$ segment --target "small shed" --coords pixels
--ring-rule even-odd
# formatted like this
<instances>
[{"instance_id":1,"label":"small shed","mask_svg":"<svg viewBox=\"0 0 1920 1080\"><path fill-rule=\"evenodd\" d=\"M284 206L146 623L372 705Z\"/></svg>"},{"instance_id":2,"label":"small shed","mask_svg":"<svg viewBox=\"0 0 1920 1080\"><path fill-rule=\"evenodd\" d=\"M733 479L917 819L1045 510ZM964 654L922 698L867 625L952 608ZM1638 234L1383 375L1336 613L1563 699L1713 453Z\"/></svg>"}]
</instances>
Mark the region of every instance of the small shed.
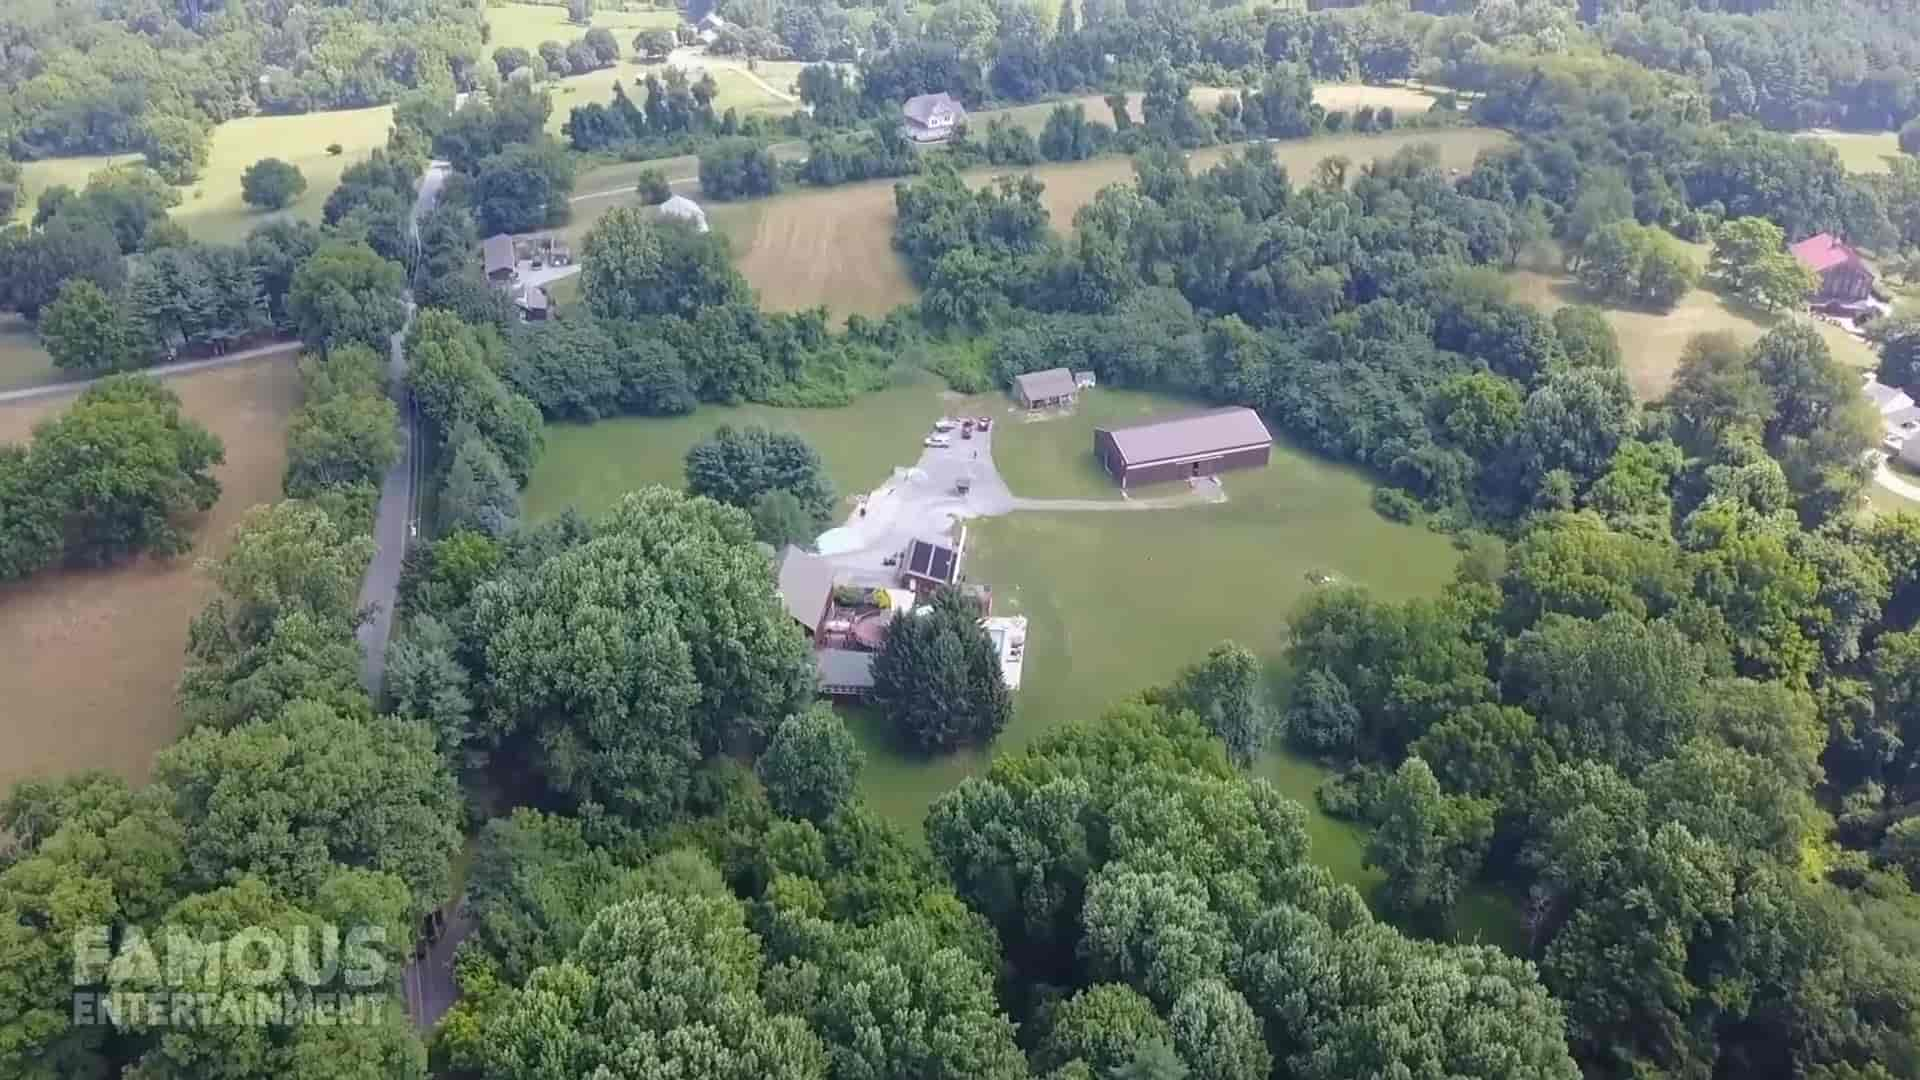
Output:
<instances>
[{"instance_id":1,"label":"small shed","mask_svg":"<svg viewBox=\"0 0 1920 1080\"><path fill-rule=\"evenodd\" d=\"M1125 489L1134 485L1211 476L1231 469L1265 466L1269 461L1273 439L1256 412L1245 407L1228 407L1117 429L1095 429L1094 454L1105 470Z\"/></svg>"},{"instance_id":2,"label":"small shed","mask_svg":"<svg viewBox=\"0 0 1920 1080\"><path fill-rule=\"evenodd\" d=\"M872 666L875 654L858 650L829 648L817 650L814 655L820 691L828 696L843 698L863 698L874 689Z\"/></svg>"},{"instance_id":3,"label":"small shed","mask_svg":"<svg viewBox=\"0 0 1920 1080\"><path fill-rule=\"evenodd\" d=\"M963 528L960 542L950 546L937 541L917 539L910 544L901 566L902 577L906 584L918 591L954 585L959 579L964 537Z\"/></svg>"},{"instance_id":4,"label":"small shed","mask_svg":"<svg viewBox=\"0 0 1920 1080\"><path fill-rule=\"evenodd\" d=\"M1029 410L1072 405L1078 389L1073 373L1064 366L1015 376L1013 392L1022 405Z\"/></svg>"},{"instance_id":5,"label":"small shed","mask_svg":"<svg viewBox=\"0 0 1920 1080\"><path fill-rule=\"evenodd\" d=\"M510 235L502 233L487 237L483 242L483 255L485 275L489 281L498 284L510 283L516 275L516 253L513 239Z\"/></svg>"},{"instance_id":6,"label":"small shed","mask_svg":"<svg viewBox=\"0 0 1920 1080\"><path fill-rule=\"evenodd\" d=\"M828 607L834 581L834 570L829 562L789 544L781 555L777 571L777 589L785 610L810 637L816 633Z\"/></svg>"},{"instance_id":7,"label":"small shed","mask_svg":"<svg viewBox=\"0 0 1920 1080\"><path fill-rule=\"evenodd\" d=\"M698 232L707 233L709 226L704 210L694 201L682 195L675 194L660 205L660 213L664 216L689 221L694 225Z\"/></svg>"},{"instance_id":8,"label":"small shed","mask_svg":"<svg viewBox=\"0 0 1920 1080\"><path fill-rule=\"evenodd\" d=\"M524 319L528 321L546 321L551 315L551 299L543 288L535 286L527 288L518 302L518 306Z\"/></svg>"},{"instance_id":9,"label":"small shed","mask_svg":"<svg viewBox=\"0 0 1920 1080\"><path fill-rule=\"evenodd\" d=\"M962 104L947 93L932 93L914 96L904 103L902 130L907 137L917 143L932 143L948 140L964 121L966 114Z\"/></svg>"}]
</instances>

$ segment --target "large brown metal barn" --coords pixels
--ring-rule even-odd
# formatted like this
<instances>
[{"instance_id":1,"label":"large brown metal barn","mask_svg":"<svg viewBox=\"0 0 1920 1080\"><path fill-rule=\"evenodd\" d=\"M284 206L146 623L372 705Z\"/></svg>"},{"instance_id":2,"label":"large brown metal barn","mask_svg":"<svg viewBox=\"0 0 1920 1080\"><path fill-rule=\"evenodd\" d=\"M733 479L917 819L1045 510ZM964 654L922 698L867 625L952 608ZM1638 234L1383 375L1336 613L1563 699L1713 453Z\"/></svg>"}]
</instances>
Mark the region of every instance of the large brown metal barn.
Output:
<instances>
[{"instance_id":1,"label":"large brown metal barn","mask_svg":"<svg viewBox=\"0 0 1920 1080\"><path fill-rule=\"evenodd\" d=\"M1095 429L1094 451L1102 466L1124 489L1133 486L1210 476L1232 469L1264 466L1268 464L1273 438L1255 411L1242 407L1228 407L1111 430Z\"/></svg>"}]
</instances>

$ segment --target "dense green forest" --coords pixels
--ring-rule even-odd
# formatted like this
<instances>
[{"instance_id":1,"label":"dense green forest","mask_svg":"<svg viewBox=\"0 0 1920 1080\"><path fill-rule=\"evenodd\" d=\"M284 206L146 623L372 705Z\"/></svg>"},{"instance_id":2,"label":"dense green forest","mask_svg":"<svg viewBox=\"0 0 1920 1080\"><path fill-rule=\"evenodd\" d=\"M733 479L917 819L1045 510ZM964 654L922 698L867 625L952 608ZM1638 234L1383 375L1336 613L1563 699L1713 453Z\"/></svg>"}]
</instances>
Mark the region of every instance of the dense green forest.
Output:
<instances>
[{"instance_id":1,"label":"dense green forest","mask_svg":"<svg viewBox=\"0 0 1920 1080\"><path fill-rule=\"evenodd\" d=\"M1859 514L1880 423L1817 332L1783 316L1756 341L1694 337L1663 401L1635 401L1607 318L1581 303L1548 315L1511 297L1501 272L1557 251L1595 295L1655 308L1704 283L1676 264L1677 237L1713 245L1705 284L1766 305L1785 240L1831 230L1888 253L1920 245L1920 167L1856 177L1823 145L1765 129L1826 121L1890 127L1913 113L1876 76L1912 59L1907 13L1861 5L1433 3L1314 11L1081 3L1047 27L1029 9L956 0L928 12L724 3L735 49L807 56L866 46L853 72L809 68L810 160L787 168L678 79L572 112L568 138L716 137L700 167L747 197L775 185L898 175L894 239L922 294L882 319L764 311L719 237L633 206L607 212L583 241L581 303L558 321L523 324L476 264L479 236L563 221L576 161L545 130L554 105L538 83L488 67L489 98L452 114L423 95L402 100L388 147L345 172L318 225L269 224L238 245L192 244L168 217L179 196L140 165L46 196L0 242L0 294L71 368L114 374L0 460L0 578L182 553L224 450L159 384L126 370L284 333L306 343L281 502L252 511L208 570L213 595L193 624L176 702L189 727L138 789L101 773L33 780L0 802L0 1075L30 1078L550 1078L1256 1080L1374 1076L1891 1078L1920 1076L1919 516ZM795 437L725 429L687 455L688 492L642 488L599 516L522 521L519 496L553 422L686 414L705 403L848 404L917 363L974 392L1063 363L1117 385L1253 407L1296 443L1371 473L1378 510L1455 536L1459 570L1438 596L1397 603L1334 585L1291 613L1285 658L1219 643L1165 686L1113 688L936 799L916 838L860 802L858 746L839 715L815 704L809 650L775 595L762 540L807 535L833 507L817 454ZM365 18L388 61L420 33L477 34L478 9L95 9L10 9L10 79L45 90L52 63L143 38L155 73L238 35L322 85L342 72L277 36ZM75 1023L74 994L222 987L194 940L376 926L374 984L283 971L250 993L360 992L379 1023L172 1025L148 1015ZM1288 176L1260 144L1194 169L1188 147L1352 125L1311 104L1314 79L1441 73L1472 94L1419 123L1496 123L1516 138L1457 175L1425 149ZM991 743L1012 707L968 601L952 594L885 654L877 711L915 755ZM380 480L399 453L384 357L400 331L427 452L430 525L408 554L382 694L363 690L357 602ZM973 100L1112 90L1111 122L1062 106L1037 138L1000 127L921 158L866 125L912 91L957 88ZM1314 864L1304 810L1244 767L1276 743L1337 766L1321 806L1360 824L1383 885L1367 897ZM455 965L463 1000L429 1033L400 1016L401 967L459 877L475 929ZM1056 222L1031 174L970 187L955 164L1069 159L1129 152L1136 175ZM1501 889L1522 911L1516 948L1450 943L1466 889ZM1920 389L1920 321L1904 311L1875 328L1886 380ZM79 965L78 936L99 927L109 946L153 940L157 965ZM363 89L376 98L462 75L455 47ZM455 171L414 232L413 197L429 154ZM1187 89L1239 73L1232 104L1202 116ZM40 123L9 96L16 152ZM1286 694L1271 701L1262 661L1285 660ZM1700 43L1641 57L1635 37Z\"/></svg>"}]
</instances>

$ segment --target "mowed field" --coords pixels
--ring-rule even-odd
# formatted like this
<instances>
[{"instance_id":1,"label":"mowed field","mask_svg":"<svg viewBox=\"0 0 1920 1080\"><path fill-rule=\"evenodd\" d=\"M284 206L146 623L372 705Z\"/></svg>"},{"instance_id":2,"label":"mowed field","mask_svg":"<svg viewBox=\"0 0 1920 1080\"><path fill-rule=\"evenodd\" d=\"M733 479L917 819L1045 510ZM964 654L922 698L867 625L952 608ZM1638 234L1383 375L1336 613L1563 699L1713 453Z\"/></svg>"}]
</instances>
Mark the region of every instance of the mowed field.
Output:
<instances>
[{"instance_id":1,"label":"mowed field","mask_svg":"<svg viewBox=\"0 0 1920 1080\"><path fill-rule=\"evenodd\" d=\"M0 316L0 392L60 381L64 374L53 366L50 357L41 345L32 327L20 315L8 313Z\"/></svg>"},{"instance_id":2,"label":"mowed field","mask_svg":"<svg viewBox=\"0 0 1920 1080\"><path fill-rule=\"evenodd\" d=\"M618 417L591 424L554 424L546 428L546 447L524 491L523 506L528 517L545 520L570 507L590 515L603 511L625 493L648 484L683 487L685 452L723 424L760 426L801 435L820 453L837 491L842 497L876 488L896 465L909 465L918 459L921 436L946 409L939 381L920 372L903 372L899 386L862 396L853 406L823 409L791 409L752 405L728 408L705 406L686 416L667 418Z\"/></svg>"},{"instance_id":3,"label":"mowed field","mask_svg":"<svg viewBox=\"0 0 1920 1080\"><path fill-rule=\"evenodd\" d=\"M559 80L548 85L552 95L553 109L546 129L558 138L573 109L591 103L607 104L611 102L613 83L619 82L637 106L644 104L644 81L649 74L665 71L661 66L644 66L623 61L611 68ZM796 104L783 101L772 95L739 70L718 66L703 70L713 75L719 89L713 104L717 114L723 115L729 109L734 109L742 117L755 114L784 115L798 108ZM689 79L697 82L703 71L688 71Z\"/></svg>"},{"instance_id":4,"label":"mowed field","mask_svg":"<svg viewBox=\"0 0 1920 1080\"><path fill-rule=\"evenodd\" d=\"M1857 173L1883 173L1889 171L1888 158L1901 156L1896 133L1890 132L1845 132L1826 129L1818 129L1804 133L1802 137L1819 139L1835 148L1847 170Z\"/></svg>"},{"instance_id":5,"label":"mowed field","mask_svg":"<svg viewBox=\"0 0 1920 1080\"><path fill-rule=\"evenodd\" d=\"M235 243L258 225L280 217L319 222L324 202L338 184L341 173L386 143L391 123L391 106L367 109L282 116L247 117L221 124L213 130L209 162L196 183L178 189L182 202L169 214L197 241ZM309 185L303 196L283 211L263 212L246 205L241 198L241 174L253 163L270 155L299 166ZM56 159L24 163L22 215L30 215L39 193L55 183L81 188L92 173L114 164L139 160L137 154ZM330 156L326 147L339 143L343 153Z\"/></svg>"},{"instance_id":6,"label":"mowed field","mask_svg":"<svg viewBox=\"0 0 1920 1080\"><path fill-rule=\"evenodd\" d=\"M1771 325L1761 314L1731 302L1710 288L1694 289L1669 313L1604 307L1608 321L1618 335L1627 372L1637 397L1644 402L1665 396L1688 340L1699 333L1730 332L1745 344L1757 340ZM1514 298L1550 311L1572 303L1592 303L1578 284L1565 274L1523 270L1506 275L1514 288ZM1878 363L1872 347L1830 324L1812 321L1837 360L1846 365L1865 369ZM1694 245L1697 259L1705 265L1706 245Z\"/></svg>"},{"instance_id":7,"label":"mowed field","mask_svg":"<svg viewBox=\"0 0 1920 1080\"><path fill-rule=\"evenodd\" d=\"M185 662L188 623L213 594L209 580L196 569L196 558L221 554L233 527L249 507L279 498L285 459L285 426L299 395L298 375L289 355L195 374L168 382L182 398L185 412L222 437L228 462L216 472L224 487L221 500L198 527L195 553L172 561L145 560L108 570L51 572L0 589L0 685L7 693L0 724L0 789L25 776L94 768L108 769L137 781L144 777L153 753L180 734L173 694ZM0 442L24 442L34 424L71 406L71 396L0 406Z\"/></svg>"},{"instance_id":8,"label":"mowed field","mask_svg":"<svg viewBox=\"0 0 1920 1080\"><path fill-rule=\"evenodd\" d=\"M836 314L880 314L917 295L904 261L890 245L895 212L892 179L824 189L802 189L740 206L709 206L710 221L733 240L738 265L768 307L785 311L824 306ZM1278 160L1296 181L1304 181L1321 159L1341 154L1361 163L1424 142L1438 147L1445 166L1467 169L1481 152L1506 142L1506 134L1486 128L1331 136L1272 144ZM1073 214L1104 187L1132 180L1132 165L1127 158L1113 157L1082 162L1038 165L1029 170L1046 184L1044 200L1056 229L1070 229ZM1200 171L1243 146L1209 148L1192 153L1192 167ZM969 172L970 181L981 185L1012 170L990 167Z\"/></svg>"}]
</instances>

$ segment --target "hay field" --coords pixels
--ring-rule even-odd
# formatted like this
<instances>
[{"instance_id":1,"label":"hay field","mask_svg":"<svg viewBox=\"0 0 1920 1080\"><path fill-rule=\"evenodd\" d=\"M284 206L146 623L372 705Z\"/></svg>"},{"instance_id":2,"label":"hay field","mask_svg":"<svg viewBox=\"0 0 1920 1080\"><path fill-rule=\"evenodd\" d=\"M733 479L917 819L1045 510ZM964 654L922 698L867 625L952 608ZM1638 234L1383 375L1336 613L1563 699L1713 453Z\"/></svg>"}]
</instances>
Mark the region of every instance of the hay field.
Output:
<instances>
[{"instance_id":1,"label":"hay field","mask_svg":"<svg viewBox=\"0 0 1920 1080\"><path fill-rule=\"evenodd\" d=\"M1404 116L1425 113L1435 101L1435 95L1427 90L1405 85L1378 85L1359 83L1317 84L1314 89L1314 101L1329 111L1354 111L1365 106L1392 108L1398 116Z\"/></svg>"},{"instance_id":2,"label":"hay field","mask_svg":"<svg viewBox=\"0 0 1920 1080\"><path fill-rule=\"evenodd\" d=\"M178 560L140 562L106 570L50 572L0 588L0 687L6 687L6 704L0 717L0 789L23 777L89 768L105 768L137 781L144 779L152 754L180 734L173 692L184 665L188 623L211 596L211 584L195 567L195 557L219 555L231 530L248 507L279 498L285 459L285 426L300 391L290 354L181 377L168 383L183 399L185 413L212 429L225 443L227 463L217 471L224 495L199 528L197 551ZM70 406L71 397L0 406L0 442L24 441L33 424Z\"/></svg>"},{"instance_id":3,"label":"hay field","mask_svg":"<svg viewBox=\"0 0 1920 1080\"><path fill-rule=\"evenodd\" d=\"M736 210L720 203L709 207L710 220L733 239L739 267L770 308L796 310L823 305L836 314L880 314L916 295L904 261L891 247L894 179L823 189L802 189L755 202L738 213L758 213L750 229L721 223ZM1466 169L1482 151L1506 142L1506 134L1488 129L1457 129L1332 136L1273 143L1277 158L1297 183L1308 177L1314 165L1329 155L1345 155L1358 163L1389 155L1411 144L1432 143L1439 147L1444 165ZM1046 184L1044 200L1056 229L1068 230L1074 213L1104 187L1132 180L1131 161L1113 156L1082 162L1038 165L1029 170ZM1192 167L1206 169L1240 146L1209 148L1192 153ZM991 167L970 171L969 180L980 185L1014 170Z\"/></svg>"},{"instance_id":4,"label":"hay field","mask_svg":"<svg viewBox=\"0 0 1920 1080\"><path fill-rule=\"evenodd\" d=\"M178 189L182 201L169 215L197 241L235 243L260 224L280 217L319 222L323 205L346 168L367 158L372 150L385 145L391 124L391 106L366 109L278 116L247 117L223 123L213 130L209 162L195 183ZM299 167L308 182L307 191L285 210L264 213L242 202L240 179L245 169L263 157L279 157ZM23 215L30 215L39 193L55 183L82 188L92 173L114 164L139 160L138 154L42 160L23 164ZM344 152L328 155L326 148L337 142Z\"/></svg>"}]
</instances>

